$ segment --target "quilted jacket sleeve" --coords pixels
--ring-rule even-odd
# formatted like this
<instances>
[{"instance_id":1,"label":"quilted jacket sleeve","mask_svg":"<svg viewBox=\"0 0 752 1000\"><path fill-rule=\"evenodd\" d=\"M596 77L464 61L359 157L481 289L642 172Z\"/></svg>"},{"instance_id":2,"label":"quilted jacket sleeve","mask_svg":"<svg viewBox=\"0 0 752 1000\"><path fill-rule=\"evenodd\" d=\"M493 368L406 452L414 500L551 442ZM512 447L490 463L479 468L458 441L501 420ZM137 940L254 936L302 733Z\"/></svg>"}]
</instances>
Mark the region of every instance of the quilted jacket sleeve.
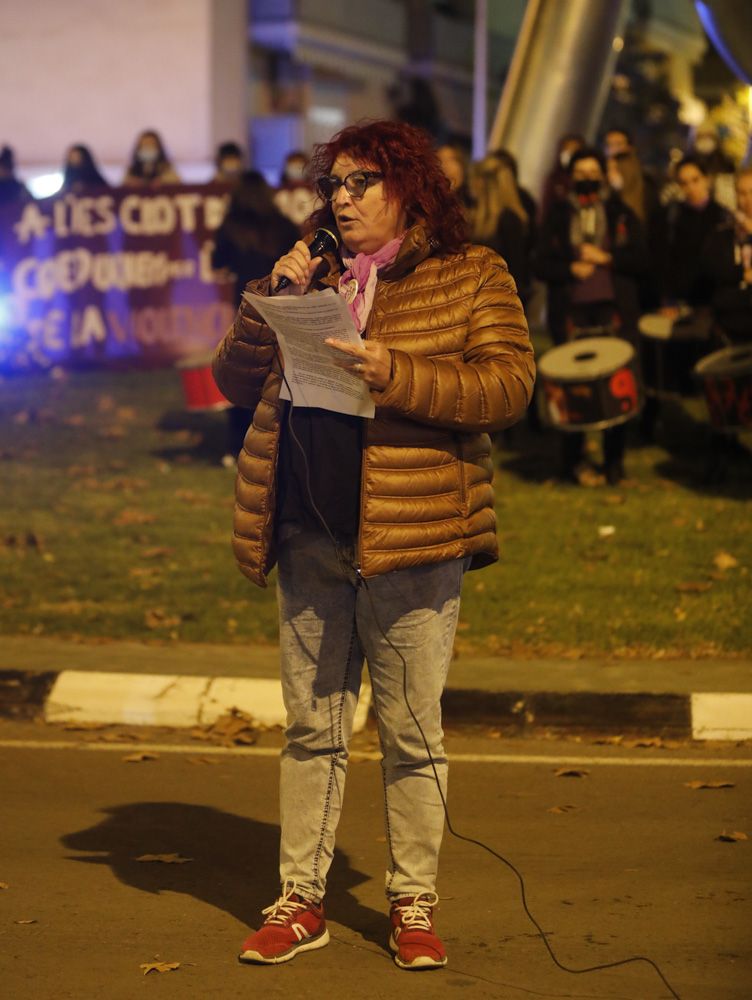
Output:
<instances>
[{"instance_id":1,"label":"quilted jacket sleeve","mask_svg":"<svg viewBox=\"0 0 752 1000\"><path fill-rule=\"evenodd\" d=\"M216 350L213 360L213 375L220 390L233 404L254 410L259 401L264 383L275 360L276 340L273 333L253 308L244 299L232 326ZM267 296L269 288L269 277L249 283L246 290Z\"/></svg>"},{"instance_id":2,"label":"quilted jacket sleeve","mask_svg":"<svg viewBox=\"0 0 752 1000\"><path fill-rule=\"evenodd\" d=\"M534 380L534 360L526 320L511 277L502 260L494 255L482 261L477 289L473 298L469 316L462 359L430 358L395 349L391 351L393 377L384 391L372 393L377 405L419 422L466 432L492 432L514 424L522 417L530 401Z\"/></svg>"}]
</instances>

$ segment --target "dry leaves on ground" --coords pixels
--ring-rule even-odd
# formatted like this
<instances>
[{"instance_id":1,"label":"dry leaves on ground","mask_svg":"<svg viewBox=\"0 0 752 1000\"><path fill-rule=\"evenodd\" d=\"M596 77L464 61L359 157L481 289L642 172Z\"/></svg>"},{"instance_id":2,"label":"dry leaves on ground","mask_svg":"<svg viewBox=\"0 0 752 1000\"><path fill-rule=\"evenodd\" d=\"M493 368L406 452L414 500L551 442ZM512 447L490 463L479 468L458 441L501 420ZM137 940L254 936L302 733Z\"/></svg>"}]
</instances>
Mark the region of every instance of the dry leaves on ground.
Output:
<instances>
[{"instance_id":1,"label":"dry leaves on ground","mask_svg":"<svg viewBox=\"0 0 752 1000\"><path fill-rule=\"evenodd\" d=\"M567 813L576 809L575 805L558 805L548 808L546 811L553 814L563 814Z\"/></svg>"},{"instance_id":2,"label":"dry leaves on ground","mask_svg":"<svg viewBox=\"0 0 752 1000\"><path fill-rule=\"evenodd\" d=\"M113 519L113 524L117 526L144 525L142 524L152 523L156 521L156 516L145 512L135 508L125 508Z\"/></svg>"},{"instance_id":3,"label":"dry leaves on ground","mask_svg":"<svg viewBox=\"0 0 752 1000\"><path fill-rule=\"evenodd\" d=\"M167 962L155 962L151 963L143 963L139 965L144 975L154 972L163 973L179 969L181 963L177 962L165 963Z\"/></svg>"},{"instance_id":4,"label":"dry leaves on ground","mask_svg":"<svg viewBox=\"0 0 752 1000\"><path fill-rule=\"evenodd\" d=\"M20 919L13 921L19 925L29 925L38 923L38 921L35 917L30 919Z\"/></svg>"},{"instance_id":5,"label":"dry leaves on ground","mask_svg":"<svg viewBox=\"0 0 752 1000\"><path fill-rule=\"evenodd\" d=\"M5 882L0 881L0 890L5 890L10 888L9 884Z\"/></svg>"},{"instance_id":6,"label":"dry leaves on ground","mask_svg":"<svg viewBox=\"0 0 752 1000\"><path fill-rule=\"evenodd\" d=\"M191 862L195 859L183 857L178 853L168 853L164 854L145 854L133 859L138 862L149 863L182 864Z\"/></svg>"},{"instance_id":7,"label":"dry leaves on ground","mask_svg":"<svg viewBox=\"0 0 752 1000\"><path fill-rule=\"evenodd\" d=\"M144 614L144 623L148 629L173 628L180 624L181 620L181 616L170 615L162 608L148 609Z\"/></svg>"},{"instance_id":8,"label":"dry leaves on ground","mask_svg":"<svg viewBox=\"0 0 752 1000\"><path fill-rule=\"evenodd\" d=\"M589 771L584 769L570 768L563 767L558 769L554 772L556 777L573 777L580 778L589 775Z\"/></svg>"},{"instance_id":9,"label":"dry leaves on ground","mask_svg":"<svg viewBox=\"0 0 752 1000\"><path fill-rule=\"evenodd\" d=\"M221 716L209 727L195 729L191 731L192 738L215 743L224 746L231 746L237 744L251 745L256 743L260 727L252 717L236 708L232 708L229 712Z\"/></svg>"},{"instance_id":10,"label":"dry leaves on ground","mask_svg":"<svg viewBox=\"0 0 752 1000\"><path fill-rule=\"evenodd\" d=\"M217 759L213 759L209 757L199 756L191 757L186 758L187 762L194 765L217 765L221 762Z\"/></svg>"},{"instance_id":11,"label":"dry leaves on ground","mask_svg":"<svg viewBox=\"0 0 752 1000\"><path fill-rule=\"evenodd\" d=\"M711 589L713 585L712 581L687 581L675 585L675 590L681 593L703 593Z\"/></svg>"},{"instance_id":12,"label":"dry leaves on ground","mask_svg":"<svg viewBox=\"0 0 752 1000\"><path fill-rule=\"evenodd\" d=\"M720 835L715 838L718 841L733 843L742 841L746 841L750 838L745 833L738 831L728 832L724 830Z\"/></svg>"},{"instance_id":13,"label":"dry leaves on ground","mask_svg":"<svg viewBox=\"0 0 752 1000\"><path fill-rule=\"evenodd\" d=\"M157 760L159 759L159 754L148 752L137 752L132 754L124 756L121 760L128 763L134 763Z\"/></svg>"},{"instance_id":14,"label":"dry leaves on ground","mask_svg":"<svg viewBox=\"0 0 752 1000\"><path fill-rule=\"evenodd\" d=\"M718 789L732 788L735 787L734 783L728 781L720 780L703 781L698 779L683 783L684 786L693 790Z\"/></svg>"},{"instance_id":15,"label":"dry leaves on ground","mask_svg":"<svg viewBox=\"0 0 752 1000\"><path fill-rule=\"evenodd\" d=\"M732 555L722 550L713 557L713 563L718 570L722 572L726 570L734 568L739 565L738 560Z\"/></svg>"}]
</instances>

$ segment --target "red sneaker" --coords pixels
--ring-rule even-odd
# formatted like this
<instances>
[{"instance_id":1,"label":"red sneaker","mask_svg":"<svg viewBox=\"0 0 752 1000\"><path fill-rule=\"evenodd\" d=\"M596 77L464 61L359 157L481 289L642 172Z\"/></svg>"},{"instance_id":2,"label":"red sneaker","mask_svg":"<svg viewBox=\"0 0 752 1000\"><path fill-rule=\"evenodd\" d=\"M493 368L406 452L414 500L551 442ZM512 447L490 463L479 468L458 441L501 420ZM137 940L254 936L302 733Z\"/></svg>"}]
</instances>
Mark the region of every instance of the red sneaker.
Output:
<instances>
[{"instance_id":1,"label":"red sneaker","mask_svg":"<svg viewBox=\"0 0 752 1000\"><path fill-rule=\"evenodd\" d=\"M261 912L267 917L262 927L250 935L244 942L238 958L242 962L256 964L278 964L291 960L297 953L324 947L329 941L329 934L326 928L323 905L314 903L296 894L296 882L292 879L287 879L283 887L283 894L274 904Z\"/></svg>"},{"instance_id":2,"label":"red sneaker","mask_svg":"<svg viewBox=\"0 0 752 1000\"><path fill-rule=\"evenodd\" d=\"M444 967L448 962L443 945L433 928L432 915L433 908L438 902L438 895L433 892L425 892L412 897L405 897L392 904L390 915L392 928L389 945L394 954L394 961L401 968L408 970L426 970Z\"/></svg>"}]
</instances>

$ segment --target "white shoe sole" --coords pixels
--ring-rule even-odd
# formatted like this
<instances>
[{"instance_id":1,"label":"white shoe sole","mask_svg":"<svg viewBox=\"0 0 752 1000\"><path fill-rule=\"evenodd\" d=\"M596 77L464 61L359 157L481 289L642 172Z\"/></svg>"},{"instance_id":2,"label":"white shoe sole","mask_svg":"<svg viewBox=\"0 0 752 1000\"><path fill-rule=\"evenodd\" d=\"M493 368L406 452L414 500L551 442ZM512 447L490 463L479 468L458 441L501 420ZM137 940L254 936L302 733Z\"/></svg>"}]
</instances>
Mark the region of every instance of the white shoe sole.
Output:
<instances>
[{"instance_id":1,"label":"white shoe sole","mask_svg":"<svg viewBox=\"0 0 752 1000\"><path fill-rule=\"evenodd\" d=\"M238 960L243 963L252 964L280 964L292 960L298 953L322 948L328 944L330 939L328 928L323 933L313 938L306 939L283 953L272 957L263 956L258 951L247 950L238 954Z\"/></svg>"},{"instance_id":2,"label":"white shoe sole","mask_svg":"<svg viewBox=\"0 0 752 1000\"><path fill-rule=\"evenodd\" d=\"M425 971L443 968L447 965L447 957L442 960L434 960L427 956L423 956L418 958L411 963L406 963L400 960L398 952L398 945L392 933L389 940L389 946L394 954L393 958L395 963L399 968L409 971Z\"/></svg>"}]
</instances>

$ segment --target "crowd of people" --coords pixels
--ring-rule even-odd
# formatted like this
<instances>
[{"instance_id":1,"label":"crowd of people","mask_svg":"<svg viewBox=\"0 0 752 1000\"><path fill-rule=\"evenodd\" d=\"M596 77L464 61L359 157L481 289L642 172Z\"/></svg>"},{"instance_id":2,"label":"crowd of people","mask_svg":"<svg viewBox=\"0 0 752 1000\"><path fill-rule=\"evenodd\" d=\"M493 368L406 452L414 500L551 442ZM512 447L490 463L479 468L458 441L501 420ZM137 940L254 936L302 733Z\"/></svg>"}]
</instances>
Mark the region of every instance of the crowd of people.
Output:
<instances>
[{"instance_id":1,"label":"crowd of people","mask_svg":"<svg viewBox=\"0 0 752 1000\"><path fill-rule=\"evenodd\" d=\"M535 288L546 287L545 320L553 346L590 334L615 335L630 342L645 368L648 396L639 420L639 432L645 441L654 439L663 396L692 390L691 366L700 356L722 346L752 340L752 167L737 169L724 153L713 126L699 127L692 147L660 177L645 168L631 135L622 128L609 128L597 148L575 133L562 134L538 203L520 182L515 158L508 150L496 149L474 163L460 145L444 144L437 148L440 166L461 203L470 242L495 249L506 261L524 308L530 304ZM217 235L213 264L234 274L237 303L246 284L268 273L275 260L306 230L307 221L320 206L306 153L294 150L286 157L276 189L258 171L249 169L245 152L236 142L224 142L216 150L212 181L233 186L228 214ZM619 482L624 476L624 426L605 431L601 464L588 460L583 434L562 434L560 476L581 485ZM180 183L180 177L158 132L146 129L137 137L121 184L145 188ZM81 193L108 185L91 149L76 143L65 154L61 192ZM0 150L0 204L29 199L30 194L15 174L13 152L7 145ZM687 348L669 353L657 366L651 333L666 339L667 326ZM247 426L248 414L233 409L228 454L237 455ZM532 427L540 429L537 403L528 415Z\"/></svg>"},{"instance_id":2,"label":"crowd of people","mask_svg":"<svg viewBox=\"0 0 752 1000\"><path fill-rule=\"evenodd\" d=\"M545 181L539 205L518 181L515 158L506 150L496 150L472 165L459 147L444 145L439 150L442 166L464 205L472 241L492 247L506 260L524 305L529 304L535 280L546 286L546 324L553 346L594 335L617 336L630 342L645 371L648 395L638 424L642 439L653 440L663 398L693 390L692 365L699 357L726 346L752 341L752 167L737 168L723 153L715 130L707 125L697 131L694 145L660 178L645 168L630 134L622 129L608 129L599 147L589 145L583 136L567 133L559 139L555 161ZM602 464L588 460L582 433L562 434L560 475L566 480L584 485L619 482L624 476L625 427L619 424L604 432ZM708 476L721 472L717 452L737 443L732 435L710 436ZM667 350L664 342L674 340L680 349ZM537 426L537 410L530 415Z\"/></svg>"}]
</instances>

